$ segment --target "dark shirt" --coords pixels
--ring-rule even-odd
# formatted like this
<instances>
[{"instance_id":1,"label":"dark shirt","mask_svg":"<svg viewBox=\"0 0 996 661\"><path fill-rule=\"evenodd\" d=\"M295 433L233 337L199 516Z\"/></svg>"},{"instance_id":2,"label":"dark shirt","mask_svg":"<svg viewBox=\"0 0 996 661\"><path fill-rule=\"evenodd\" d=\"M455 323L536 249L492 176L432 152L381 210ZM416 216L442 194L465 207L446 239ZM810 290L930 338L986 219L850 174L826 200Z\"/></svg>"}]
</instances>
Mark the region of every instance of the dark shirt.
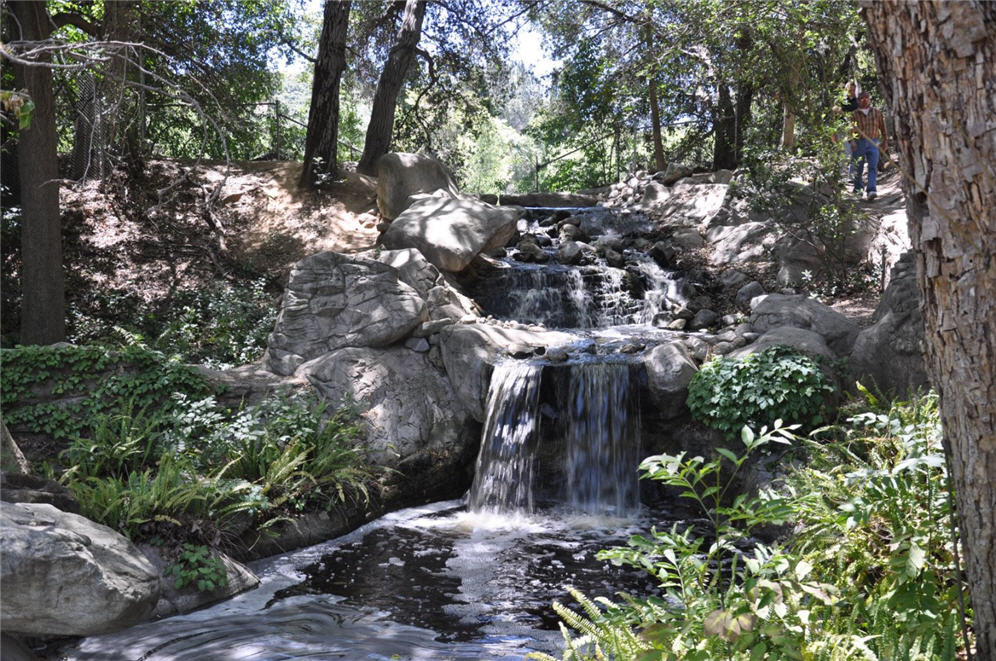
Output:
<instances>
[{"instance_id":1,"label":"dark shirt","mask_svg":"<svg viewBox=\"0 0 996 661\"><path fill-rule=\"evenodd\" d=\"M841 105L842 111L847 112L852 112L858 109L858 105L857 98L853 96L848 96L846 102Z\"/></svg>"}]
</instances>

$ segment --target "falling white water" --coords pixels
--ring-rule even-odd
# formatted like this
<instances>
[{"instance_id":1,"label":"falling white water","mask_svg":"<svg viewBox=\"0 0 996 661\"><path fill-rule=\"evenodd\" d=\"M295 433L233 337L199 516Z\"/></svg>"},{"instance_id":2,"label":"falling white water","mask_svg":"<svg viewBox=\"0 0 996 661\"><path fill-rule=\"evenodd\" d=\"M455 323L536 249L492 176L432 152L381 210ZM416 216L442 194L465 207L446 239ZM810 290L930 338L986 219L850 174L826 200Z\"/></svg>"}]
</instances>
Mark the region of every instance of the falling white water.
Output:
<instances>
[{"instance_id":1,"label":"falling white water","mask_svg":"<svg viewBox=\"0 0 996 661\"><path fill-rule=\"evenodd\" d=\"M567 417L565 471L567 479L567 498L573 511L595 514L612 514L624 516L637 512L640 506L637 472L640 450L639 416L631 411L629 399L629 369L626 364L589 363L571 366Z\"/></svg>"},{"instance_id":2,"label":"falling white water","mask_svg":"<svg viewBox=\"0 0 996 661\"><path fill-rule=\"evenodd\" d=\"M649 256L643 253L635 252L627 256L641 275L645 286L642 309L634 316L633 322L639 324L651 324L659 313L666 311L671 308L677 308L688 301L686 297L682 296L680 290L680 281L674 272L665 271Z\"/></svg>"},{"instance_id":3,"label":"falling white water","mask_svg":"<svg viewBox=\"0 0 996 661\"><path fill-rule=\"evenodd\" d=\"M510 360L495 365L487 400L487 412L474 480L470 492L469 505L471 510L500 512L519 511L531 512L534 506L532 489L534 457L534 447L537 441L538 408L541 367L521 361Z\"/></svg>"}]
</instances>

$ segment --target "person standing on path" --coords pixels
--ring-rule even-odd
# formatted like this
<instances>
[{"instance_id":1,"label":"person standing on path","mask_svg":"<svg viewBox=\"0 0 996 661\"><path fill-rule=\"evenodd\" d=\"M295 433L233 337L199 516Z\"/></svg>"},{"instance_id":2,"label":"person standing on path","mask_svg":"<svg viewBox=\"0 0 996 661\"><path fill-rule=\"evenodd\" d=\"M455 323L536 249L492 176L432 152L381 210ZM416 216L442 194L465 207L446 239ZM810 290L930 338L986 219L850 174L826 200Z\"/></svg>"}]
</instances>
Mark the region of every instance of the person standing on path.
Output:
<instances>
[{"instance_id":1,"label":"person standing on path","mask_svg":"<svg viewBox=\"0 0 996 661\"><path fill-rule=\"evenodd\" d=\"M888 147L888 137L882 112L872 107L868 92L862 91L858 97L858 107L852 114L852 158L854 181L854 192L860 194L863 188L863 171L866 163L868 167L867 200L873 200L877 195L876 189L877 169L881 151L886 151Z\"/></svg>"}]
</instances>

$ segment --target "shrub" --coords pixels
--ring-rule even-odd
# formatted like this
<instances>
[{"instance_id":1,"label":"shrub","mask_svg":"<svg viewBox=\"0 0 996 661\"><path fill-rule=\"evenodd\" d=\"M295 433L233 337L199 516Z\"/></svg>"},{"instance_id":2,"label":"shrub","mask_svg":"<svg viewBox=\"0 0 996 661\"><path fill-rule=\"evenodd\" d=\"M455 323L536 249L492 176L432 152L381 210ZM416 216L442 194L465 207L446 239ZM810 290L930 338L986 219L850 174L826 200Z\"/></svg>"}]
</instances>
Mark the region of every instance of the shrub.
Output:
<instances>
[{"instance_id":1,"label":"shrub","mask_svg":"<svg viewBox=\"0 0 996 661\"><path fill-rule=\"evenodd\" d=\"M148 347L191 363L199 363L218 368L247 364L259 358L265 348L268 334L272 331L277 313L272 296L267 292L265 279L258 278L247 285L219 284L199 289L182 289L172 292L168 306L159 305L153 308L147 303L129 299L123 294L96 292L88 300L71 302L69 335L72 341L82 344L102 344L115 347L123 343Z\"/></svg>"},{"instance_id":2,"label":"shrub","mask_svg":"<svg viewBox=\"0 0 996 661\"><path fill-rule=\"evenodd\" d=\"M761 352L737 359L720 357L705 364L690 382L687 403L693 417L707 425L723 432L731 438L745 425L756 428L773 425L777 419L811 428L824 422L826 394L834 392L816 360L785 345L775 345Z\"/></svg>"},{"instance_id":3,"label":"shrub","mask_svg":"<svg viewBox=\"0 0 996 661\"><path fill-rule=\"evenodd\" d=\"M617 659L657 660L710 659L915 659L934 661L961 658L972 644L962 603L967 591L957 560L954 526L950 525L951 493L941 447L936 397L932 395L883 410L862 412L834 430L830 442L796 438L777 427L756 437L744 429L745 455L717 449L723 459L661 455L643 461L644 476L682 489L682 497L694 499L709 521L705 529L689 525L632 537L627 547L603 551L598 557L642 568L659 580L664 597L638 598L623 594L620 603L570 592L581 607L581 613L555 603L565 641L564 660ZM722 460L733 463L735 473L749 456L769 441L791 440L796 450L810 453L810 465L789 471L780 492L763 491L755 496L739 495L725 506ZM795 535L767 547L746 536L754 525L795 521ZM526 658L552 660L548 655L533 653Z\"/></svg>"}]
</instances>

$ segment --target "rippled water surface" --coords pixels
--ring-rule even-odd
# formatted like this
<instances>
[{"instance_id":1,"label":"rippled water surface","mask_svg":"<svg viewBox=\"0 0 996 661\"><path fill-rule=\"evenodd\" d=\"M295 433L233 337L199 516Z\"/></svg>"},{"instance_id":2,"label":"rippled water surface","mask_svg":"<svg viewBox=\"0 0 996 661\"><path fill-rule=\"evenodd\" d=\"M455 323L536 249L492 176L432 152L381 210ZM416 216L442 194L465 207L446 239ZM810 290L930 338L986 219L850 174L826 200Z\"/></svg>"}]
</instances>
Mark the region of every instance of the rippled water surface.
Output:
<instances>
[{"instance_id":1,"label":"rippled water surface","mask_svg":"<svg viewBox=\"0 0 996 661\"><path fill-rule=\"evenodd\" d=\"M337 659L520 659L531 650L557 651L561 637L550 605L553 600L571 602L563 587L570 584L593 596L611 596L620 589L644 595L654 589L644 574L612 566L595 558L596 550L624 542L629 535L649 527L649 520L580 517L548 512L529 517L471 514L456 500L393 513L339 539L252 564L262 582L260 588L199 612L141 625L114 634L88 638L66 654L69 659L195 660Z\"/></svg>"}]
</instances>

